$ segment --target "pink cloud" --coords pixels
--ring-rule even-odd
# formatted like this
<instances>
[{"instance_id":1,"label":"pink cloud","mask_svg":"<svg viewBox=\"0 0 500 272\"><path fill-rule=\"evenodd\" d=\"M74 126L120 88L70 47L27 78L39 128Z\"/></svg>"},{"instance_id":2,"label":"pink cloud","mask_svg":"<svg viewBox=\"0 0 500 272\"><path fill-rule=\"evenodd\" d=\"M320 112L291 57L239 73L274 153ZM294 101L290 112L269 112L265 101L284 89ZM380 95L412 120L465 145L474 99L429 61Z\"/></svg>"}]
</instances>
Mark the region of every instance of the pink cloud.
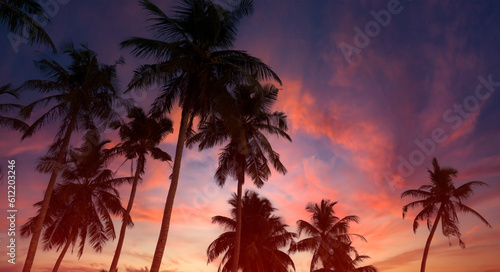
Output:
<instances>
[{"instance_id":1,"label":"pink cloud","mask_svg":"<svg viewBox=\"0 0 500 272\"><path fill-rule=\"evenodd\" d=\"M341 101L336 101L328 100L326 109L318 108L319 103L315 98L311 97L308 91L304 89L301 82L291 80L287 80L284 86L286 93L280 97L277 107L284 110L288 115L290 120L292 133L306 133L318 137L326 136L330 139L334 149L345 150L350 153L342 158L353 163L367 174L370 174L369 179L379 182L384 176L384 170L388 169L391 155L393 148L391 141L392 136L382 129L373 118L366 116L362 109L349 106Z\"/></svg>"}]
</instances>

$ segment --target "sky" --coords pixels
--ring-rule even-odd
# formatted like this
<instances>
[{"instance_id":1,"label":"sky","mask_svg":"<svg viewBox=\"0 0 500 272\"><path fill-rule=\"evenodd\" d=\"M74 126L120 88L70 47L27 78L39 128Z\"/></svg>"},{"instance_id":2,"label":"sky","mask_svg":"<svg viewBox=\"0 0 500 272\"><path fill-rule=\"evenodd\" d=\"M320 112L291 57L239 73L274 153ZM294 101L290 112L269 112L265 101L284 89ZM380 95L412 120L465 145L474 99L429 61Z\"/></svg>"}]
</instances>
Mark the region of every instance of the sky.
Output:
<instances>
[{"instance_id":1,"label":"sky","mask_svg":"<svg viewBox=\"0 0 500 272\"><path fill-rule=\"evenodd\" d=\"M435 156L443 167L454 167L460 173L454 180L456 187L470 180L481 180L490 186L478 188L466 203L486 218L494 228L489 228L472 215L460 214L460 229L467 247L461 250L456 239L449 240L438 230L432 241L427 267L429 271L484 272L500 271L498 256L500 249L500 126L500 52L497 47L500 42L500 3L493 1L362 1L358 0L332 1L262 1L256 0L253 15L242 20L234 48L247 51L273 68L283 82L274 108L287 114L292 143L270 137L288 172L285 176L275 172L260 190L249 182L245 183L244 189L254 190L271 201L292 231L296 231L296 220L309 220L306 204L327 199L338 202L334 207L337 216L358 215L361 222L351 225L351 232L363 235L368 241L355 240L353 244L360 253L371 256L363 265L372 264L382 272L418 271L425 243L429 232L423 223L414 234L411 223L418 211L410 211L404 220L401 207L414 199L400 197L402 192L430 182L427 171ZM201 152L196 149L185 150L170 232L162 264L162 271L217 271L218 261L207 264L206 248L224 230L211 222L211 216L229 215L230 207L226 202L237 187L232 179L222 189L215 184L213 177L217 164L218 147ZM128 50L120 50L118 43L133 36L152 37L147 29L146 14L135 1L53 0L46 10L52 22L45 27L57 47L72 40L74 44L84 43L97 52L100 62L111 64L122 56L126 63L118 67L118 80L123 91L136 67L151 61L133 57ZM128 230L118 270L127 272L146 271L151 265L167 193L171 165L150 159L131 214L136 226ZM34 170L37 159L45 153L54 136L58 123L52 123L31 138L21 141L19 133L2 129L0 141L0 166L6 171L8 160L16 160L16 229L35 214L34 203L42 199L49 177ZM53 55L43 46L20 44L12 46L5 26L0 26L0 85L11 83L16 87L26 80L43 77L32 61L51 56L65 64L66 57ZM0 222L0 271L20 271L27 251L29 239L16 236L16 265L8 263L7 249L8 227L7 184L5 176L0 183L0 209L4 210ZM117 241L110 241L99 255L88 248L80 259L68 253L59 271L96 271L109 268ZM33 271L50 271L59 253L38 249ZM170 154L174 153L180 115L179 108L171 112L175 132L164 139L160 147ZM127 96L146 109L157 94L156 88L147 91L133 92ZM291 254L298 272L308 272L311 253ZM2 101L26 104L37 98L36 94L26 93L17 101L2 97ZM173 1L152 1L165 11L172 10ZM130 187L122 186L120 192L123 202L127 201ZM130 166L126 164L118 170L117 175L130 175ZM116 142L116 134L106 131L103 136ZM82 140L75 134L71 144L78 146ZM115 226L117 233L121 221L117 218ZM110 167L117 169L120 161Z\"/></svg>"}]
</instances>

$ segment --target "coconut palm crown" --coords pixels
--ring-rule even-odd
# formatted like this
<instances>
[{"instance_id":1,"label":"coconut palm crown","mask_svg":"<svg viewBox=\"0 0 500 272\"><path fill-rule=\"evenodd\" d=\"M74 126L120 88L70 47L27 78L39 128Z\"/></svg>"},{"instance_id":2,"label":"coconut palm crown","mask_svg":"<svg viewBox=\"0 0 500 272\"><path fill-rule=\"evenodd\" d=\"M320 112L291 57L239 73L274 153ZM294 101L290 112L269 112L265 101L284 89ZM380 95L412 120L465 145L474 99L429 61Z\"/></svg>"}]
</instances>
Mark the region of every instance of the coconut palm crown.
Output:
<instances>
[{"instance_id":1,"label":"coconut palm crown","mask_svg":"<svg viewBox=\"0 0 500 272\"><path fill-rule=\"evenodd\" d=\"M354 215L347 216L343 218L336 217L333 207L338 202L332 202L326 199L322 199L320 203L310 203L306 206L306 210L311 214L310 222L302 220L297 220L298 232L299 236L303 233L310 237L292 243L289 250L290 253L298 252L311 251L313 254L310 266L310 272L318 271L377 271L373 266L367 266L356 269L356 264L369 257L365 255L359 255L357 251L352 245L352 237L357 237L366 242L364 237L358 234L349 233L350 226L350 222L359 223L359 217ZM350 258L354 254L354 259Z\"/></svg>"},{"instance_id":2,"label":"coconut palm crown","mask_svg":"<svg viewBox=\"0 0 500 272\"><path fill-rule=\"evenodd\" d=\"M295 271L295 267L293 262L289 255L279 249L290 244L296 236L296 234L285 229L289 226L283 223L283 218L273 214L276 209L274 208L269 200L252 191L246 191L242 198L242 220L241 249L239 259L239 269L244 272L284 272ZM231 213L231 218L223 216L216 216L212 218L212 222L221 225L226 231L210 244L207 250L208 262L212 262L221 255L223 255L221 262L218 269L219 272L227 272L232 271L232 266L234 257L234 249L236 241L236 213L237 197L234 193L233 197L229 200L229 204L233 207Z\"/></svg>"}]
</instances>

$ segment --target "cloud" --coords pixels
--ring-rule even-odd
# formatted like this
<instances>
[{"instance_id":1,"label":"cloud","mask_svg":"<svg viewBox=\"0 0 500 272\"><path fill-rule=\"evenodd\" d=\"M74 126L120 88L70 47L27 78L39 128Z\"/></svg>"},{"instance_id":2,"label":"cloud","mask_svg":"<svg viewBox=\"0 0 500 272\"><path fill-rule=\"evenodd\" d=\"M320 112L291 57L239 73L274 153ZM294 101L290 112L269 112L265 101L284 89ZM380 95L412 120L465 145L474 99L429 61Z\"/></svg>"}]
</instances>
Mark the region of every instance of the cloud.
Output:
<instances>
[{"instance_id":1,"label":"cloud","mask_svg":"<svg viewBox=\"0 0 500 272\"><path fill-rule=\"evenodd\" d=\"M384 131L377 121L361 108L342 101L328 100L320 102L311 96L310 92L300 81L287 80L283 88L287 91L279 100L277 107L284 110L290 118L292 134L307 134L317 137L328 137L332 145L332 149L345 160L355 165L366 174L370 181L380 182L384 176L385 172L389 167L390 155L393 149L390 132Z\"/></svg>"}]
</instances>

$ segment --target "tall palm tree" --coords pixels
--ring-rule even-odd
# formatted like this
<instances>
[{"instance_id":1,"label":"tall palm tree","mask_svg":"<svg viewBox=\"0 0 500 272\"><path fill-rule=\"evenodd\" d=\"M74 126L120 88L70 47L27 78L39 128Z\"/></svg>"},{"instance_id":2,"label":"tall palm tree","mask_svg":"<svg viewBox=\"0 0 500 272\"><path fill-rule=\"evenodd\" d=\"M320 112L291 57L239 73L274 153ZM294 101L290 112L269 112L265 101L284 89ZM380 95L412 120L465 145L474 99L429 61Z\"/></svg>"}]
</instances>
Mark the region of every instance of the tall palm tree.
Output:
<instances>
[{"instance_id":1,"label":"tall palm tree","mask_svg":"<svg viewBox=\"0 0 500 272\"><path fill-rule=\"evenodd\" d=\"M333 206L338 203L329 201L331 200L322 199L320 204L314 203L310 203L306 206L306 210L312 214L310 222L302 220L297 220L298 230L300 236L303 232L310 237L291 244L289 252L292 253L296 252L311 251L313 252L310 268L310 272L319 271L378 271L372 266L367 266L356 269L355 265L368 257L364 255L358 255L357 251L352 245L352 237L358 237L365 242L366 240L362 235L348 233L351 222L359 223L359 218L354 215L347 216L341 219L334 214ZM350 256L354 254L355 256L354 261ZM317 269L320 265L321 262L322 269Z\"/></svg>"},{"instance_id":2,"label":"tall palm tree","mask_svg":"<svg viewBox=\"0 0 500 272\"><path fill-rule=\"evenodd\" d=\"M272 214L276 210L268 199L261 197L256 193L251 191L246 191L242 198L242 221L241 246L239 267L244 272L287 272L295 269L294 264L290 257L280 249L290 244L297 235L286 230L287 225L283 223L283 218ZM229 200L229 204L233 207L231 213L231 218L220 216L216 216L212 218L212 223L217 223L224 227L228 231L222 234L210 244L207 250L208 261L211 262L221 255L224 254L218 269L219 272L227 272L232 271L231 268L234 257L234 248L236 245L236 224L237 195L233 194L233 198Z\"/></svg>"},{"instance_id":3,"label":"tall palm tree","mask_svg":"<svg viewBox=\"0 0 500 272\"><path fill-rule=\"evenodd\" d=\"M167 239L174 200L178 184L183 150L187 131L192 127L194 118L199 117L203 120L216 102L219 96L227 90L227 86L234 85L244 79L255 82L262 80L274 80L282 84L277 75L266 65L256 58L249 55L245 52L231 49L237 33L237 27L239 20L253 11L253 0L239 0L234 7L228 9L207 0L182 0L173 10L174 16L168 16L159 8L147 0L142 0L141 4L150 14L151 28L156 39L140 38L132 38L121 43L122 47L133 48L132 53L139 57L153 57L158 63L151 65L143 65L136 70L135 75L128 87L132 89L145 88L158 83L161 87L160 93L153 104L152 111L155 115L161 115L169 111L177 100L182 110L179 132L170 184L166 202L158 241L155 251L151 272L158 272L159 270Z\"/></svg>"},{"instance_id":4,"label":"tall palm tree","mask_svg":"<svg viewBox=\"0 0 500 272\"><path fill-rule=\"evenodd\" d=\"M422 198L422 200L418 200L403 206L403 219L410 208L422 207L423 209L418 213L413 222L413 230L415 233L419 225L418 220L426 220L430 232L424 250L421 266L421 272L425 271L426 264L431 242L438 225L441 219L442 231L443 235L447 237L454 236L458 238L460 247L465 248L465 244L461 239L461 234L459 228L459 222L457 212L471 213L477 217L490 228L491 226L487 220L476 211L462 202L474 194L473 187L480 186L486 186L486 183L479 181L474 181L468 182L456 188L452 182L452 178L458 176L458 170L451 168L441 168L436 158L432 160L433 170L427 169L430 177L431 184L422 185L417 189L408 190L402 193L401 198L408 196ZM431 221L434 217L434 222Z\"/></svg>"},{"instance_id":5,"label":"tall palm tree","mask_svg":"<svg viewBox=\"0 0 500 272\"><path fill-rule=\"evenodd\" d=\"M114 118L115 114L112 107L113 101L117 99L114 83L116 79L116 66L119 62L112 65L100 64L97 59L97 54L85 46L81 49L77 49L71 44L62 49L71 59L71 65L65 67L52 59L43 59L34 63L49 78L45 80L29 80L19 88L23 90L27 89L37 91L46 96L22 108L20 112L23 117L28 119L36 107L54 104L49 110L32 123L30 127L25 130L22 139L32 136L40 129L53 120L60 119L60 126L53 143L49 149L49 154L56 156L56 162L50 177L40 210L40 215L37 220L24 265L23 272L27 272L31 270L46 214L54 186L64 161L67 149L73 132L78 130L97 129L101 121L106 121Z\"/></svg>"},{"instance_id":6,"label":"tall palm tree","mask_svg":"<svg viewBox=\"0 0 500 272\"><path fill-rule=\"evenodd\" d=\"M234 99L229 104L219 104L218 110L211 115L206 122L200 126L199 131L187 140L188 147L199 142L199 149L202 150L227 141L230 141L223 149L219 156L219 166L216 171L215 177L218 184L222 187L229 175L238 181L237 191L236 220L236 243L233 256L235 256L232 271L237 271L240 246L241 226L241 205L242 189L245 179L245 174L250 176L256 186L261 187L268 178L271 173L268 162L279 172L285 174L286 169L280 160L279 154L273 150L265 134L276 135L291 141L290 137L286 132L287 128L286 115L282 112L269 112L278 95L278 89L271 84L266 84L262 92L248 85L238 85L234 91Z\"/></svg>"},{"instance_id":7,"label":"tall palm tree","mask_svg":"<svg viewBox=\"0 0 500 272\"><path fill-rule=\"evenodd\" d=\"M130 213L132 209L137 188L138 183L145 170L146 160L146 155L149 154L155 159L163 161L171 161L171 156L158 147L164 137L169 133L173 132L171 120L165 117L155 119L147 116L142 108L133 107L129 112L127 117L131 120L127 123L116 121L110 124L110 128L119 129L119 134L122 142L115 148L118 152L124 155L129 160L136 159L136 168L127 207L125 212L115 253L109 272L115 272L117 267L123 243L125 237L126 227L131 220Z\"/></svg>"},{"instance_id":8,"label":"tall palm tree","mask_svg":"<svg viewBox=\"0 0 500 272\"><path fill-rule=\"evenodd\" d=\"M27 38L31 44L36 43L49 45L55 53L56 49L52 41L41 25L32 17L35 16L45 22L51 21L47 17L41 5L36 0L0 0L0 23L6 24L6 25L10 32L24 36L17 39Z\"/></svg>"},{"instance_id":9,"label":"tall palm tree","mask_svg":"<svg viewBox=\"0 0 500 272\"><path fill-rule=\"evenodd\" d=\"M82 147L69 151L68 158L61 176L61 182L55 187L43 226L44 228L43 236L44 250L50 250L54 248L61 251L52 271L57 271L67 251L72 244L73 248L80 239L77 256L81 257L84 251L85 244L89 243L94 251L101 252L105 242L116 237L111 215L124 216L125 210L121 204L118 192L115 188L116 185L130 180L130 178L120 178L114 179L114 172L106 168L111 158L109 150L103 148L110 141L102 141L89 133ZM40 216L41 210L39 209L38 214L21 227L21 235L26 236L33 233L37 221ZM43 157L40 162L38 169L43 172L51 170L54 166L55 157ZM34 205L40 208L44 202L40 201Z\"/></svg>"}]
</instances>

